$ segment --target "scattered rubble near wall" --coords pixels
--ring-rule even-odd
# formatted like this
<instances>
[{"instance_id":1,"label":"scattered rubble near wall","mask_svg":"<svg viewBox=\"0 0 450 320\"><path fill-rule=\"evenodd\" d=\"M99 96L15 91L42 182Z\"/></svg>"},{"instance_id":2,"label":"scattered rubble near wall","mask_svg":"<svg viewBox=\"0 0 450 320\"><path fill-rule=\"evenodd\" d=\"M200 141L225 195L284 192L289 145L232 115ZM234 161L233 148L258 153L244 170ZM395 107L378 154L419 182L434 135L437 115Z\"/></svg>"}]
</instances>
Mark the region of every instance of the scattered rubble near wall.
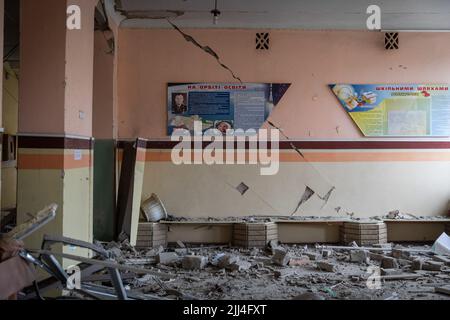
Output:
<instances>
[{"instance_id":1,"label":"scattered rubble near wall","mask_svg":"<svg viewBox=\"0 0 450 320\"><path fill-rule=\"evenodd\" d=\"M227 245L217 246L191 247L178 240L177 245L165 249L161 247L138 251L126 242L101 244L114 255L116 261L122 264L137 266L172 275L169 279L160 279L151 275L142 277L128 273L121 273L126 289L136 293L162 299L294 299L307 300L340 299L394 300L401 299L450 299L449 291L450 277L450 256L433 255L429 246L408 246L385 244L368 247L348 246L322 246L280 245L274 240L265 248L235 248ZM108 278L98 274L90 277L103 285L109 285Z\"/></svg>"}]
</instances>

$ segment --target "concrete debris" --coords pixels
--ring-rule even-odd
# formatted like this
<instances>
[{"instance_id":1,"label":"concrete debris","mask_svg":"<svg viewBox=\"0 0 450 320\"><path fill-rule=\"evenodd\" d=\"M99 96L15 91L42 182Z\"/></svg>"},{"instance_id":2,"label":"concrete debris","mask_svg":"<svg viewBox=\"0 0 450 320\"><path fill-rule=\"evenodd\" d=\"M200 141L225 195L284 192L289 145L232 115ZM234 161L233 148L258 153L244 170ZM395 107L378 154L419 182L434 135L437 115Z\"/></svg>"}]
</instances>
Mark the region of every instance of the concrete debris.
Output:
<instances>
[{"instance_id":1,"label":"concrete debris","mask_svg":"<svg viewBox=\"0 0 450 320\"><path fill-rule=\"evenodd\" d=\"M349 246L352 247L359 247L357 243L354 241L353 241L349 243Z\"/></svg>"},{"instance_id":2,"label":"concrete debris","mask_svg":"<svg viewBox=\"0 0 450 320\"><path fill-rule=\"evenodd\" d=\"M350 261L353 262L360 263L364 263L369 264L369 255L368 251L364 250L354 250L350 251Z\"/></svg>"},{"instance_id":3,"label":"concrete debris","mask_svg":"<svg viewBox=\"0 0 450 320\"><path fill-rule=\"evenodd\" d=\"M395 210L390 212L384 217L387 219L417 219L417 217L411 214L403 214L398 211L400 210Z\"/></svg>"},{"instance_id":4,"label":"concrete debris","mask_svg":"<svg viewBox=\"0 0 450 320\"><path fill-rule=\"evenodd\" d=\"M318 261L317 264L318 269L323 271L330 272L336 272L337 270L336 266L334 264L323 261Z\"/></svg>"},{"instance_id":5,"label":"concrete debris","mask_svg":"<svg viewBox=\"0 0 450 320\"><path fill-rule=\"evenodd\" d=\"M400 267L410 267L412 263L412 261L411 260L403 259L397 259L397 261Z\"/></svg>"},{"instance_id":6,"label":"concrete debris","mask_svg":"<svg viewBox=\"0 0 450 320\"><path fill-rule=\"evenodd\" d=\"M175 252L162 252L157 255L157 262L164 265L172 264L177 262L181 259L180 258Z\"/></svg>"},{"instance_id":7,"label":"concrete debris","mask_svg":"<svg viewBox=\"0 0 450 320\"><path fill-rule=\"evenodd\" d=\"M394 269L394 268L398 269L399 267L399 265L396 259L392 257L387 257L386 255L381 261L381 267L385 269Z\"/></svg>"},{"instance_id":8,"label":"concrete debris","mask_svg":"<svg viewBox=\"0 0 450 320\"><path fill-rule=\"evenodd\" d=\"M177 243L176 243L179 248L186 248L186 246L182 241L178 240Z\"/></svg>"},{"instance_id":9,"label":"concrete debris","mask_svg":"<svg viewBox=\"0 0 450 320\"><path fill-rule=\"evenodd\" d=\"M279 247L279 242L276 240L270 240L268 244L267 245L266 249L269 254L273 255L275 253L275 249Z\"/></svg>"},{"instance_id":10,"label":"concrete debris","mask_svg":"<svg viewBox=\"0 0 450 320\"><path fill-rule=\"evenodd\" d=\"M382 276L383 275L391 275L389 276L396 275L400 275L404 272L400 269L395 269L397 268L389 269L381 268L380 272Z\"/></svg>"},{"instance_id":11,"label":"concrete debris","mask_svg":"<svg viewBox=\"0 0 450 320\"><path fill-rule=\"evenodd\" d=\"M150 250L145 253L146 256L155 256L162 252L164 252L164 250L165 250L163 246L158 246L160 247L150 249Z\"/></svg>"},{"instance_id":12,"label":"concrete debris","mask_svg":"<svg viewBox=\"0 0 450 320\"><path fill-rule=\"evenodd\" d=\"M450 257L449 257L438 255L434 256L431 258L436 261L443 262L446 266L450 266Z\"/></svg>"},{"instance_id":13,"label":"concrete debris","mask_svg":"<svg viewBox=\"0 0 450 320\"><path fill-rule=\"evenodd\" d=\"M373 253L374 252L369 252L369 256L370 260L379 261L381 262L385 257L383 254Z\"/></svg>"},{"instance_id":14,"label":"concrete debris","mask_svg":"<svg viewBox=\"0 0 450 320\"><path fill-rule=\"evenodd\" d=\"M394 249L396 248L392 249L392 255L393 257L398 259L400 258L405 259L409 259L412 253L406 250L400 249Z\"/></svg>"},{"instance_id":15,"label":"concrete debris","mask_svg":"<svg viewBox=\"0 0 450 320\"><path fill-rule=\"evenodd\" d=\"M307 293L304 293L294 297L292 300L324 300L326 299L322 296L316 293L309 292L305 292Z\"/></svg>"},{"instance_id":16,"label":"concrete debris","mask_svg":"<svg viewBox=\"0 0 450 320\"><path fill-rule=\"evenodd\" d=\"M107 250L109 254L110 258L115 259L121 258L122 256L122 250L120 248L116 247L113 247L108 250Z\"/></svg>"},{"instance_id":17,"label":"concrete debris","mask_svg":"<svg viewBox=\"0 0 450 320\"><path fill-rule=\"evenodd\" d=\"M284 249L280 248L276 248L275 250L274 248L274 254L272 258L272 261L277 265L282 266L286 266L289 262L290 258L288 252Z\"/></svg>"},{"instance_id":18,"label":"concrete debris","mask_svg":"<svg viewBox=\"0 0 450 320\"><path fill-rule=\"evenodd\" d=\"M290 259L288 265L292 267L295 266L302 266L310 264L311 262L310 258L307 256L302 256L300 257L294 257Z\"/></svg>"},{"instance_id":19,"label":"concrete debris","mask_svg":"<svg viewBox=\"0 0 450 320\"><path fill-rule=\"evenodd\" d=\"M416 259L412 261L411 269L414 270L422 270L423 268L424 260L422 259Z\"/></svg>"},{"instance_id":20,"label":"concrete debris","mask_svg":"<svg viewBox=\"0 0 450 320\"><path fill-rule=\"evenodd\" d=\"M318 260L319 260L320 255L318 253L312 252L304 252L304 256L305 254L309 259L313 261Z\"/></svg>"},{"instance_id":21,"label":"concrete debris","mask_svg":"<svg viewBox=\"0 0 450 320\"><path fill-rule=\"evenodd\" d=\"M333 250L324 249L326 250L322 250L322 257L324 258L328 258L332 256L333 254Z\"/></svg>"},{"instance_id":22,"label":"concrete debris","mask_svg":"<svg viewBox=\"0 0 450 320\"><path fill-rule=\"evenodd\" d=\"M308 300L339 299L393 299L408 300L416 298L439 299L450 300L450 296L435 288L442 288L450 279L450 275L446 264L450 257L443 255L435 255L425 246L382 246L364 247L281 245L276 241L270 242L266 247L271 250L236 248L224 245L202 246L183 248L180 241L166 249L161 247L134 252L126 241L122 243L101 244L108 250L121 257L120 263L127 265L139 264L139 268L155 271L144 276L133 275L127 273L123 275L124 286L134 292L163 299L249 299L285 299ZM373 267L379 268L383 289L375 292L366 286L368 262ZM108 273L103 272L91 275L89 282L105 285L108 281ZM163 273L166 277L158 277Z\"/></svg>"},{"instance_id":23,"label":"concrete debris","mask_svg":"<svg viewBox=\"0 0 450 320\"><path fill-rule=\"evenodd\" d=\"M295 269L281 269L279 270L274 271L274 276L277 278L283 278L297 274Z\"/></svg>"},{"instance_id":24,"label":"concrete debris","mask_svg":"<svg viewBox=\"0 0 450 320\"><path fill-rule=\"evenodd\" d=\"M190 270L203 269L206 265L208 262L208 258L207 258L203 256L187 255L182 260L182 267L185 269Z\"/></svg>"},{"instance_id":25,"label":"concrete debris","mask_svg":"<svg viewBox=\"0 0 450 320\"><path fill-rule=\"evenodd\" d=\"M250 262L242 260L238 260L228 265L227 268L233 271L242 271L250 269L252 265Z\"/></svg>"},{"instance_id":26,"label":"concrete debris","mask_svg":"<svg viewBox=\"0 0 450 320\"><path fill-rule=\"evenodd\" d=\"M447 295L449 295L450 297L450 285L446 285L448 286L439 287L435 287L435 292L437 293L441 293Z\"/></svg>"},{"instance_id":27,"label":"concrete debris","mask_svg":"<svg viewBox=\"0 0 450 320\"><path fill-rule=\"evenodd\" d=\"M226 268L232 264L236 263L239 260L237 256L227 254L223 253L218 253L213 259L211 263L216 266L220 268Z\"/></svg>"},{"instance_id":28,"label":"concrete debris","mask_svg":"<svg viewBox=\"0 0 450 320\"><path fill-rule=\"evenodd\" d=\"M175 248L174 251L176 253L179 255L185 255L189 253L187 252L189 252L187 248Z\"/></svg>"},{"instance_id":29,"label":"concrete debris","mask_svg":"<svg viewBox=\"0 0 450 320\"><path fill-rule=\"evenodd\" d=\"M433 271L440 271L443 269L444 265L444 263L443 262L433 261L428 261L424 263L422 267L422 270Z\"/></svg>"},{"instance_id":30,"label":"concrete debris","mask_svg":"<svg viewBox=\"0 0 450 320\"><path fill-rule=\"evenodd\" d=\"M273 249L278 247L279 245L279 244L278 240L270 240L268 244L268 247Z\"/></svg>"},{"instance_id":31,"label":"concrete debris","mask_svg":"<svg viewBox=\"0 0 450 320\"><path fill-rule=\"evenodd\" d=\"M450 255L450 238L445 232L441 234L441 235L435 242L432 247L432 251L436 254L445 255Z\"/></svg>"},{"instance_id":32,"label":"concrete debris","mask_svg":"<svg viewBox=\"0 0 450 320\"><path fill-rule=\"evenodd\" d=\"M382 248L388 250L392 249L392 243L380 243L376 244L371 245L375 248Z\"/></svg>"}]
</instances>

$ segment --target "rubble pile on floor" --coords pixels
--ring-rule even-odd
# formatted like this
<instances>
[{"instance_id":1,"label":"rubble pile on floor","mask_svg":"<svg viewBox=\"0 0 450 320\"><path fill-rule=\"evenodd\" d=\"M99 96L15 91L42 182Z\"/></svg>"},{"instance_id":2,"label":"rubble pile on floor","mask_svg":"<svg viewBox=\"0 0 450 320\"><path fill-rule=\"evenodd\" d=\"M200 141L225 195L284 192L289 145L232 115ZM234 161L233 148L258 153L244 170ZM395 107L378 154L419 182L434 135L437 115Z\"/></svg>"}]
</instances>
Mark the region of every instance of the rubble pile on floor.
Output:
<instances>
[{"instance_id":1,"label":"rubble pile on floor","mask_svg":"<svg viewBox=\"0 0 450 320\"><path fill-rule=\"evenodd\" d=\"M381 300L404 299L450 299L450 256L434 254L429 246L407 246L387 244L369 247L347 246L320 246L280 245L275 241L271 241L266 249L246 249L223 246L189 246L179 241L176 246L167 248L161 247L138 251L126 241L120 243L113 242L102 245L117 263L143 268L169 275L169 277L160 278L152 274L141 276L128 271L120 273L126 290L135 294L155 299L286 299L309 300L338 299L368 299ZM108 285L108 278L97 273L89 277L98 284Z\"/></svg>"}]
</instances>

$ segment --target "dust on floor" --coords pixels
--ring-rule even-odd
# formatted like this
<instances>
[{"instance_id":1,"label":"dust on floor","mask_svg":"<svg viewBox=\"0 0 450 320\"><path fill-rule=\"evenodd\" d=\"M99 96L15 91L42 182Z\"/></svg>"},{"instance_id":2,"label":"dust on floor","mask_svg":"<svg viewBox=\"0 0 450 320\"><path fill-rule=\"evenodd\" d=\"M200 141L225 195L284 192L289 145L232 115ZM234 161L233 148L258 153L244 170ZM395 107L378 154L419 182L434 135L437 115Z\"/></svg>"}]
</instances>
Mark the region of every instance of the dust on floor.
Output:
<instances>
[{"instance_id":1,"label":"dust on floor","mask_svg":"<svg viewBox=\"0 0 450 320\"><path fill-rule=\"evenodd\" d=\"M435 292L435 287L450 285L450 257L433 255L429 250L429 246L404 246L400 245L375 247L369 250L352 247L328 249L320 246L284 245L273 243L264 249L245 249L226 246L189 247L182 243L172 248L154 248L149 250L139 251L125 242L120 244L112 242L104 245L119 263L158 271L171 275L170 279L164 280L150 275L140 276L123 274L126 289L150 298L172 299L229 300L239 299L248 300L294 299L303 300L353 299L372 300L406 300L415 299L450 300L450 295Z\"/></svg>"}]
</instances>

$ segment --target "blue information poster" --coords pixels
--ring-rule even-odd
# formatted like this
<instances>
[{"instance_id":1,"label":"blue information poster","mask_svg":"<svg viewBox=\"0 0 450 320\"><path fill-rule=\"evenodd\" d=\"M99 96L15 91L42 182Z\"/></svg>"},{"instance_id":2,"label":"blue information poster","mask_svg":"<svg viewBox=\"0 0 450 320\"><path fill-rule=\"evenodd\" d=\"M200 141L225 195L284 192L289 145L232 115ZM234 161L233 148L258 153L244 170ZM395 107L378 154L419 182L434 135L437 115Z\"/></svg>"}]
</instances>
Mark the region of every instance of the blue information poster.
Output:
<instances>
[{"instance_id":1,"label":"blue information poster","mask_svg":"<svg viewBox=\"0 0 450 320\"><path fill-rule=\"evenodd\" d=\"M266 120L274 108L291 85L289 84L263 83L182 83L168 83L168 135L171 135L174 129L186 129L193 132L194 126L194 121L201 121L203 131L213 128L217 129L224 133L229 129L241 129L245 130L252 129L258 130Z\"/></svg>"}]
</instances>

